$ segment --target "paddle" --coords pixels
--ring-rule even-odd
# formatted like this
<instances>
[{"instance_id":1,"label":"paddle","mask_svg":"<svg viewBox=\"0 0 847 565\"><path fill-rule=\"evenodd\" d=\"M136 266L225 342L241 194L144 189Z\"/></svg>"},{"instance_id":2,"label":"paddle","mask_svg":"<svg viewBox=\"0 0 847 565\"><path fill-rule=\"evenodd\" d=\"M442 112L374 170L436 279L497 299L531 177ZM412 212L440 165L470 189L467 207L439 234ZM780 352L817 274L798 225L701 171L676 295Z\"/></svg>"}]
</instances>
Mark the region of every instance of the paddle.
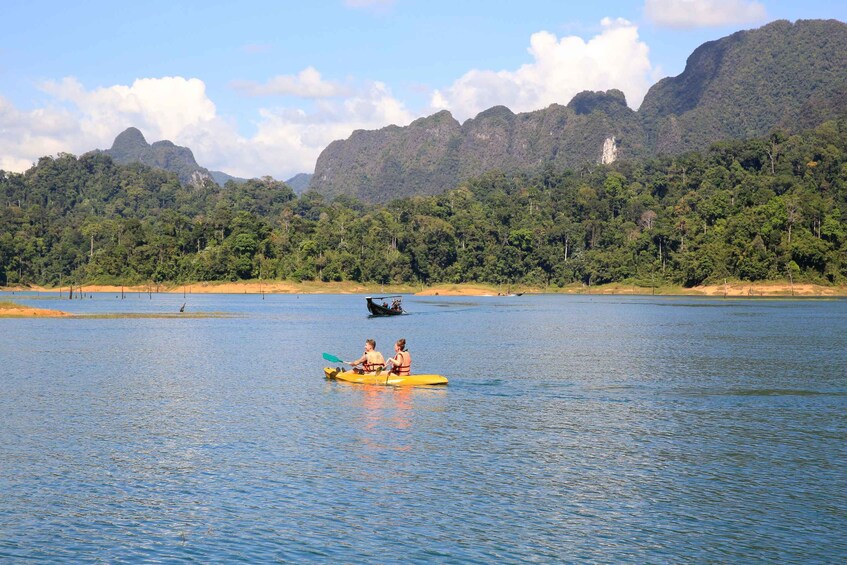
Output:
<instances>
[{"instance_id":1,"label":"paddle","mask_svg":"<svg viewBox=\"0 0 847 565\"><path fill-rule=\"evenodd\" d=\"M327 353L323 353L322 355L325 360L336 363L345 363L343 360L333 355L331 355Z\"/></svg>"}]
</instances>

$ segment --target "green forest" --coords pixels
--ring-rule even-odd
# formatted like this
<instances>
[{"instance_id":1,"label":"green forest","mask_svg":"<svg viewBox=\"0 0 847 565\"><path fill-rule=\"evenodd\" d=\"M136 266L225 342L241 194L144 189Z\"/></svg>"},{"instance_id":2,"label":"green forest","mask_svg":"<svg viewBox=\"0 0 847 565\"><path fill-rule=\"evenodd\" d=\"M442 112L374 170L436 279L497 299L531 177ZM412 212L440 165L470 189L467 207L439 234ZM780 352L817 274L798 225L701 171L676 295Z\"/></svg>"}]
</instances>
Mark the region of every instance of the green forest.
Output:
<instances>
[{"instance_id":1,"label":"green forest","mask_svg":"<svg viewBox=\"0 0 847 565\"><path fill-rule=\"evenodd\" d=\"M489 172L440 195L400 199L373 206L343 195L331 201L312 191L298 197L287 185L267 177L239 184L186 186L174 174L140 165L118 165L102 153L45 157L23 174L0 171L0 285L226 281L253 279L344 281L417 284L477 282L555 287L574 283L593 284L623 282L645 286L668 284L687 286L730 280L787 280L831 284L847 283L847 117L795 136L777 130L765 138L717 143L704 152L564 170L548 166L533 172Z\"/></svg>"}]
</instances>

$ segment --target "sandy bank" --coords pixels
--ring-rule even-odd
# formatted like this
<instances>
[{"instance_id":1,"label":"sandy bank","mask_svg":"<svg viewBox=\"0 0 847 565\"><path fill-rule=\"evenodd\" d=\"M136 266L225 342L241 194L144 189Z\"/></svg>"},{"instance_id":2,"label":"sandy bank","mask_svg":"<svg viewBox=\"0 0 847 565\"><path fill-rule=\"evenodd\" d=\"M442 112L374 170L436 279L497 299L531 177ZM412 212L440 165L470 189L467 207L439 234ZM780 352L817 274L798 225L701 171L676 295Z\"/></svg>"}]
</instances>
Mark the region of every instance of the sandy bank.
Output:
<instances>
[{"instance_id":1,"label":"sandy bank","mask_svg":"<svg viewBox=\"0 0 847 565\"><path fill-rule=\"evenodd\" d=\"M826 297L847 296L847 286L825 286L810 284L758 283L730 283L725 285L716 285L700 286L689 289L691 294L700 294L708 296L754 297L784 297L788 296L811 297Z\"/></svg>"},{"instance_id":2,"label":"sandy bank","mask_svg":"<svg viewBox=\"0 0 847 565\"><path fill-rule=\"evenodd\" d=\"M508 292L527 295L548 293L567 294L615 295L699 296L730 297L832 297L847 296L847 286L828 286L809 284L794 284L778 282L749 283L745 281L718 285L706 285L689 288L670 286L653 288L617 283L596 286L574 285L562 288L537 288L527 287L513 288ZM496 296L507 292L494 286L467 284L454 284L433 286L415 294L430 296L436 295L447 296Z\"/></svg>"},{"instance_id":3,"label":"sandy bank","mask_svg":"<svg viewBox=\"0 0 847 565\"><path fill-rule=\"evenodd\" d=\"M498 296L498 290L494 287L486 285L472 284L451 284L447 285L437 285L426 288L414 294L421 296Z\"/></svg>"},{"instance_id":4,"label":"sandy bank","mask_svg":"<svg viewBox=\"0 0 847 565\"><path fill-rule=\"evenodd\" d=\"M0 302L0 318L58 317L66 317L71 315L69 313L56 310L33 308L20 305L10 302Z\"/></svg>"},{"instance_id":5,"label":"sandy bank","mask_svg":"<svg viewBox=\"0 0 847 565\"><path fill-rule=\"evenodd\" d=\"M83 294L94 293L137 294L158 293L187 294L360 294L409 294L415 291L414 287L406 285L387 286L349 282L304 282L300 283L289 281L239 281L237 282L199 282L176 285L172 284L155 284L127 286L113 285L95 285L87 284L73 288L74 296L81 291ZM69 286L50 288L35 285L27 288L16 287L5 290L56 293L68 297Z\"/></svg>"},{"instance_id":6,"label":"sandy bank","mask_svg":"<svg viewBox=\"0 0 847 565\"><path fill-rule=\"evenodd\" d=\"M688 288L668 286L654 288L616 283L591 287L577 284L561 288L527 287L519 286L507 288L477 283L441 284L426 287L407 285L383 285L346 282L239 281L235 282L200 282L181 285L141 285L129 286L107 285L81 285L82 293L113 293L117 295L137 293L228 294L357 294L379 296L398 294L415 294L421 296L496 296L509 293L529 295L546 293L608 295L682 295L728 297L830 297L847 296L847 286L828 286L809 284L791 284L787 282L763 282L759 283L737 282ZM68 287L52 288L35 286L26 288L6 288L7 292L13 290L58 293L68 297ZM74 294L80 293L80 287L74 287Z\"/></svg>"}]
</instances>

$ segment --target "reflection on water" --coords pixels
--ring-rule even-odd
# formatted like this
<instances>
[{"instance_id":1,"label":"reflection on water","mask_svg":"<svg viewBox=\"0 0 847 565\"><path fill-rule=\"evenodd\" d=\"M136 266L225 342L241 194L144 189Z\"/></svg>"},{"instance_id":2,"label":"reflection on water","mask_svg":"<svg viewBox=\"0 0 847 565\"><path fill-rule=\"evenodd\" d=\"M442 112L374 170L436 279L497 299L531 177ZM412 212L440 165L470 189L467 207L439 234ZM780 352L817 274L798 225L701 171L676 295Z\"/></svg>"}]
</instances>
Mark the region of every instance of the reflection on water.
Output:
<instances>
[{"instance_id":1,"label":"reflection on water","mask_svg":"<svg viewBox=\"0 0 847 565\"><path fill-rule=\"evenodd\" d=\"M843 533L847 528L847 302L537 296L467 299L405 297L408 316L370 320L359 296L154 295L120 300L108 295L47 306L84 314L175 312L185 302L189 311L223 312L223 318L0 319L0 561L77 562L193 561L488 562L843 561L847 556ZM363 339L374 338L382 351L405 337L419 371L446 374L451 384L440 388L361 386L324 380L322 351L345 357L359 353ZM14 300L44 306L45 298L17 293Z\"/></svg>"}]
</instances>

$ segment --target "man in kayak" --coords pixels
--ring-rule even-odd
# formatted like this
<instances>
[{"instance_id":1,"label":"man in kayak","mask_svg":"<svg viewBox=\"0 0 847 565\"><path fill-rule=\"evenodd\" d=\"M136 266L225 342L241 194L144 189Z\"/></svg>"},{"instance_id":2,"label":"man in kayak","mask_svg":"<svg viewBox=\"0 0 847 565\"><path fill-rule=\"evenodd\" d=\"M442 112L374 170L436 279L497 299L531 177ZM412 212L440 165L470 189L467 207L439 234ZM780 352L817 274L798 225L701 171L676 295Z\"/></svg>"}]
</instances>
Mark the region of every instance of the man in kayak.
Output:
<instances>
[{"instance_id":1,"label":"man in kayak","mask_svg":"<svg viewBox=\"0 0 847 565\"><path fill-rule=\"evenodd\" d=\"M382 371L385 366L385 361L383 355L375 349L376 344L374 339L367 339L365 343L365 350L362 357L354 361L345 363L354 367L353 371L362 374L374 374ZM357 365L362 365L361 369L356 368Z\"/></svg>"},{"instance_id":2,"label":"man in kayak","mask_svg":"<svg viewBox=\"0 0 847 565\"><path fill-rule=\"evenodd\" d=\"M411 361L411 355L406 349L406 340L403 337L394 344L395 356L387 361L391 365L390 374L402 376L406 376L410 375Z\"/></svg>"}]
</instances>

